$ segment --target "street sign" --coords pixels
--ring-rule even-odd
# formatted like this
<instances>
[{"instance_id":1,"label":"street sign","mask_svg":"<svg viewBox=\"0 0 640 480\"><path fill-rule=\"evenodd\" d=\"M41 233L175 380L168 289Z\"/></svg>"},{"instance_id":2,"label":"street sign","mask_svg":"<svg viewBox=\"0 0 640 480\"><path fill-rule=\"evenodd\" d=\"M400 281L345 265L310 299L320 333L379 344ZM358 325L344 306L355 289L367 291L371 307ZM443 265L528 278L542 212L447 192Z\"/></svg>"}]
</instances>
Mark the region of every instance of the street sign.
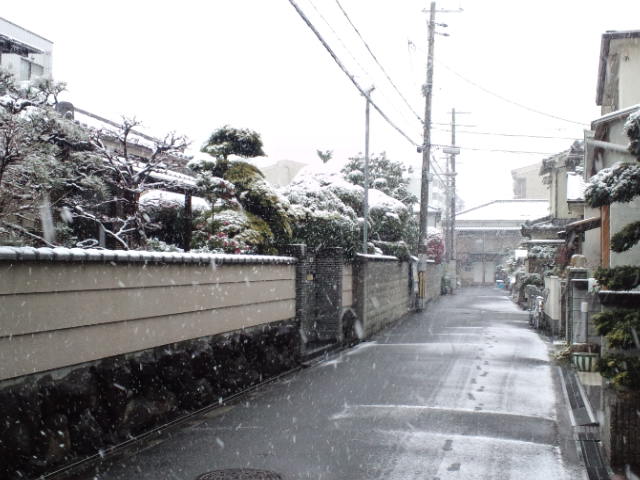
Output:
<instances>
[{"instance_id":1,"label":"street sign","mask_svg":"<svg viewBox=\"0 0 640 480\"><path fill-rule=\"evenodd\" d=\"M456 155L460 154L460 148L455 146L450 146L452 147L443 147L443 150L442 148L443 153L448 154Z\"/></svg>"}]
</instances>

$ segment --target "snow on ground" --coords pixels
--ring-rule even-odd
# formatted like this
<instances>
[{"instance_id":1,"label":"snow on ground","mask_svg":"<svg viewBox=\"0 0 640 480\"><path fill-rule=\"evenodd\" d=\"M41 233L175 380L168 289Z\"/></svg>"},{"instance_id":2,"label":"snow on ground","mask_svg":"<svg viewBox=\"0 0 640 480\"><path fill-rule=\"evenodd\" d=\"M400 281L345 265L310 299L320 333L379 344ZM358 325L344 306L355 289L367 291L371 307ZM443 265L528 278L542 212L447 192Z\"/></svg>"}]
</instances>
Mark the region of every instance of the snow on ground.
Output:
<instances>
[{"instance_id":1,"label":"snow on ground","mask_svg":"<svg viewBox=\"0 0 640 480\"><path fill-rule=\"evenodd\" d=\"M558 480L571 480L562 462L559 448L555 446L503 439L461 435L439 434L423 431L407 433L403 431L373 431L366 441L370 442L372 450L370 468L374 471L383 472L386 480L438 479L443 480L455 479L476 480L507 478L525 480L553 479ZM381 445L394 445L398 453L392 463L386 462L387 457L375 455L376 446ZM435 457L440 460L425 466L424 457Z\"/></svg>"}]
</instances>

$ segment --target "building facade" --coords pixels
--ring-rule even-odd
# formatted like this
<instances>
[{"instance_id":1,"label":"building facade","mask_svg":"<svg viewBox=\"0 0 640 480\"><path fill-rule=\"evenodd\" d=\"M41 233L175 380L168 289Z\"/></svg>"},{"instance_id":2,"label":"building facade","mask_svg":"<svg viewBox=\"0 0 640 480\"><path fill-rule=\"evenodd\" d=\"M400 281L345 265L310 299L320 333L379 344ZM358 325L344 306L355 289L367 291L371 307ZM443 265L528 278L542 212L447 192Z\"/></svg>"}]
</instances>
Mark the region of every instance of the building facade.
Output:
<instances>
[{"instance_id":1,"label":"building facade","mask_svg":"<svg viewBox=\"0 0 640 480\"><path fill-rule=\"evenodd\" d=\"M534 220L548 214L549 205L547 200L539 199L514 199L510 200L498 200L458 213L456 217L456 253L458 264L458 278L463 286L494 284L496 267L504 262L507 257L517 248L524 238L521 233L521 225L526 221Z\"/></svg>"},{"instance_id":2,"label":"building facade","mask_svg":"<svg viewBox=\"0 0 640 480\"><path fill-rule=\"evenodd\" d=\"M52 78L52 58L53 42L43 37L21 27L3 18L0 18L0 67L10 72L18 82L34 80L38 78Z\"/></svg>"},{"instance_id":3,"label":"building facade","mask_svg":"<svg viewBox=\"0 0 640 480\"><path fill-rule=\"evenodd\" d=\"M548 186L544 184L539 174L541 166L541 162L511 170L511 174L513 179L513 199L535 199L546 200L548 197Z\"/></svg>"}]
</instances>

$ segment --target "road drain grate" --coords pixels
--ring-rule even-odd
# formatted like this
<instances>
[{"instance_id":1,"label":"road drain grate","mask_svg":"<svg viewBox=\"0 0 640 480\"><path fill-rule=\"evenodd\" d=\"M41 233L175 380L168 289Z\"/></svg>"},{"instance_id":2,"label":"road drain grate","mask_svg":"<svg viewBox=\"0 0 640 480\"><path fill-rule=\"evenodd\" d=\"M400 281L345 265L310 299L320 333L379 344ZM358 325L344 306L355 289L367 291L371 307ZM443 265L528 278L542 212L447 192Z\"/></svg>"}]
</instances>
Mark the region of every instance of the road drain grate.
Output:
<instances>
[{"instance_id":1,"label":"road drain grate","mask_svg":"<svg viewBox=\"0 0 640 480\"><path fill-rule=\"evenodd\" d=\"M282 476L274 472L264 470L244 468L234 468L232 469L215 470L198 476L196 480L284 480Z\"/></svg>"}]
</instances>

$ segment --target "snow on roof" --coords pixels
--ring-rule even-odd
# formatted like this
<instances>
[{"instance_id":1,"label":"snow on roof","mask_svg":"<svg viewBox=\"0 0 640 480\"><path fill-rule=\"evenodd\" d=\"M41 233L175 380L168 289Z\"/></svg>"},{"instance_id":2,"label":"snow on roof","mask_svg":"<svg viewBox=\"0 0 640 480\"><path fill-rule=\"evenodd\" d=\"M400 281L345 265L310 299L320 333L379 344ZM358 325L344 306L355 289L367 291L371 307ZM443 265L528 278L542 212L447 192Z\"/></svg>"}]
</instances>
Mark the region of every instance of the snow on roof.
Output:
<instances>
[{"instance_id":1,"label":"snow on roof","mask_svg":"<svg viewBox=\"0 0 640 480\"><path fill-rule=\"evenodd\" d=\"M140 204L147 205L173 204L184 208L185 195L178 193L161 190L148 190L141 194L140 199ZM197 211L207 210L211 208L209 203L205 198L194 196L192 198L192 210Z\"/></svg>"},{"instance_id":2,"label":"snow on roof","mask_svg":"<svg viewBox=\"0 0 640 480\"><path fill-rule=\"evenodd\" d=\"M466 226L460 226L456 225L456 231L520 231L521 227L497 226L484 226L480 227Z\"/></svg>"},{"instance_id":3,"label":"snow on roof","mask_svg":"<svg viewBox=\"0 0 640 480\"><path fill-rule=\"evenodd\" d=\"M586 184L582 176L582 175L571 172L567 172L567 201L580 201L584 200L584 193L586 186Z\"/></svg>"},{"instance_id":4,"label":"snow on roof","mask_svg":"<svg viewBox=\"0 0 640 480\"><path fill-rule=\"evenodd\" d=\"M91 129L105 133L116 137L120 134L121 128L120 124L74 106L74 121ZM161 143L161 140L141 132L138 126L128 136L128 143L139 145L153 150L157 143Z\"/></svg>"},{"instance_id":5,"label":"snow on roof","mask_svg":"<svg viewBox=\"0 0 640 480\"><path fill-rule=\"evenodd\" d=\"M628 117L632 113L640 109L640 104L635 104L606 114L592 121L591 125L591 129L594 130L599 125L605 123L609 123L619 119Z\"/></svg>"},{"instance_id":6,"label":"snow on roof","mask_svg":"<svg viewBox=\"0 0 640 480\"><path fill-rule=\"evenodd\" d=\"M507 200L497 200L470 209L456 214L456 221L521 221L537 219L549 214L549 204L547 200L529 199L509 199Z\"/></svg>"},{"instance_id":7,"label":"snow on roof","mask_svg":"<svg viewBox=\"0 0 640 480\"><path fill-rule=\"evenodd\" d=\"M521 242L522 244L539 245L543 245L564 244L565 242L564 240L560 239L527 239L529 240L524 240Z\"/></svg>"}]
</instances>

